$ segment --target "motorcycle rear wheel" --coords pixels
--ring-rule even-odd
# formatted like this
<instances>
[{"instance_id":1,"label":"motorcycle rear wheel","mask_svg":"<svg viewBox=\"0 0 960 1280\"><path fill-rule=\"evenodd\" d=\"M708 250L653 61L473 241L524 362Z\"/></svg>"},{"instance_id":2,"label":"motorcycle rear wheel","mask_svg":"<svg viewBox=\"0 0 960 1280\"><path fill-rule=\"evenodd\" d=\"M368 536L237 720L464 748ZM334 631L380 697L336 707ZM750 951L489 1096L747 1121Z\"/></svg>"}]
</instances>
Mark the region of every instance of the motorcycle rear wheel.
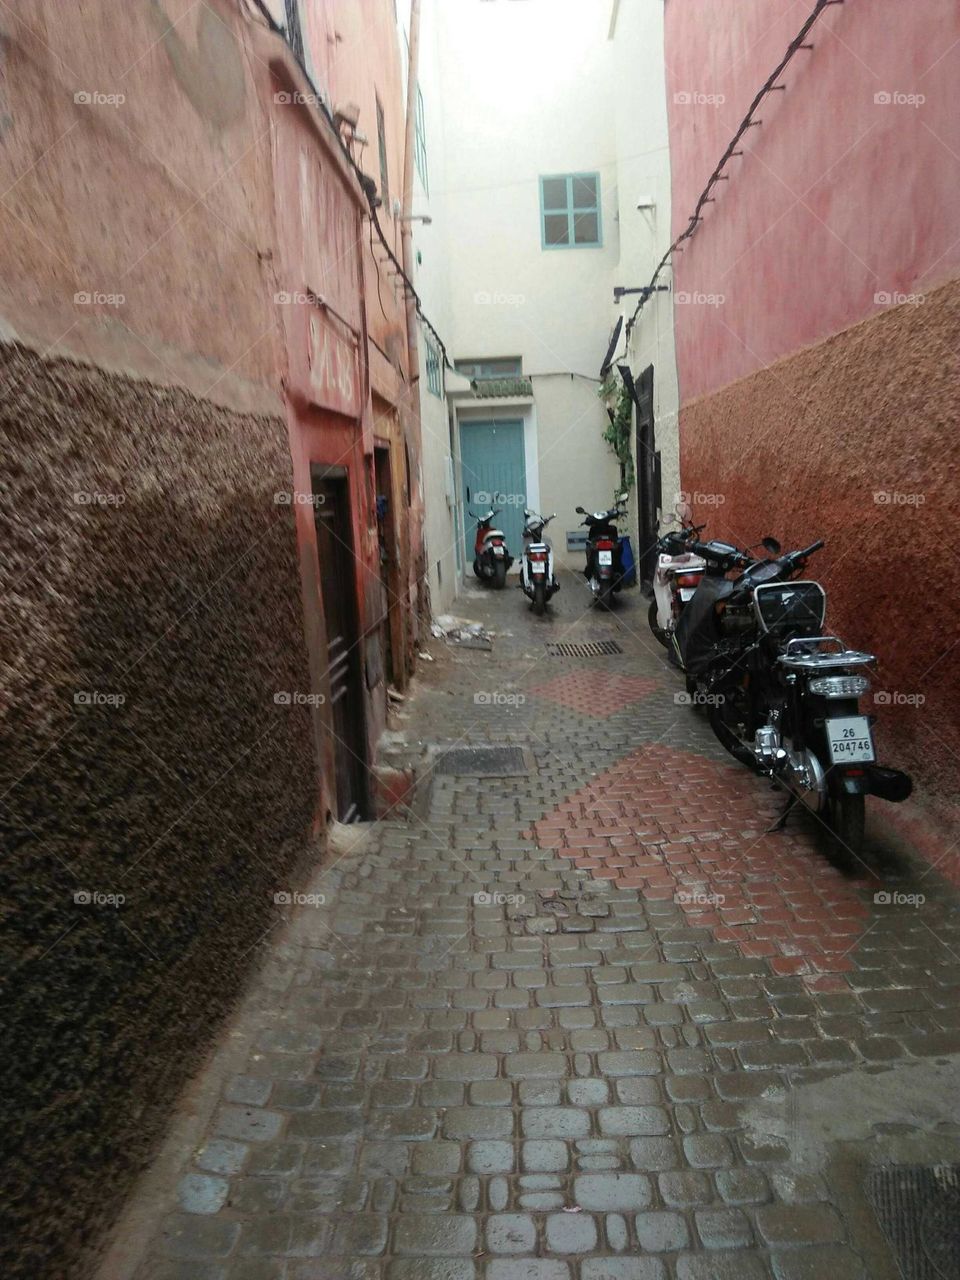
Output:
<instances>
[{"instance_id":1,"label":"motorcycle rear wheel","mask_svg":"<svg viewBox=\"0 0 960 1280\"><path fill-rule=\"evenodd\" d=\"M541 581L537 581L534 585L532 601L532 608L535 615L542 616L545 612L547 600L546 593L546 584Z\"/></svg>"},{"instance_id":2,"label":"motorcycle rear wheel","mask_svg":"<svg viewBox=\"0 0 960 1280\"><path fill-rule=\"evenodd\" d=\"M613 586L611 581L606 581L598 584L598 587L594 597L596 606L608 610L612 609L613 601Z\"/></svg>"},{"instance_id":3,"label":"motorcycle rear wheel","mask_svg":"<svg viewBox=\"0 0 960 1280\"><path fill-rule=\"evenodd\" d=\"M669 638L666 632L658 625L658 607L656 599L651 601L648 612L648 621L651 631L658 642L665 647L669 647Z\"/></svg>"},{"instance_id":4,"label":"motorcycle rear wheel","mask_svg":"<svg viewBox=\"0 0 960 1280\"><path fill-rule=\"evenodd\" d=\"M865 797L861 794L841 793L827 797L826 820L830 832L832 849L835 860L850 867L862 858L865 833Z\"/></svg>"},{"instance_id":5,"label":"motorcycle rear wheel","mask_svg":"<svg viewBox=\"0 0 960 1280\"><path fill-rule=\"evenodd\" d=\"M506 583L507 567L504 560L497 560L494 565L492 584L497 589L503 589Z\"/></svg>"}]
</instances>

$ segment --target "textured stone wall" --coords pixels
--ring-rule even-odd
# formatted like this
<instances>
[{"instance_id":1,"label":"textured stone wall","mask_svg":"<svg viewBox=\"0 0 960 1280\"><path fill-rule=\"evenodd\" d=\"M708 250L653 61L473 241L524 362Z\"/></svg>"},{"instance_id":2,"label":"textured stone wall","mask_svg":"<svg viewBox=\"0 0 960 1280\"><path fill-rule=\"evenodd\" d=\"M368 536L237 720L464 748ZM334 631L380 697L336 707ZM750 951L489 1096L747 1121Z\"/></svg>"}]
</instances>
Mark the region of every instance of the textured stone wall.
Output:
<instances>
[{"instance_id":1,"label":"textured stone wall","mask_svg":"<svg viewBox=\"0 0 960 1280\"><path fill-rule=\"evenodd\" d=\"M684 490L693 498L697 522L708 520L708 534L750 544L770 532L792 550L823 536L828 546L810 562L810 570L828 589L828 629L880 656L870 710L877 715L885 759L914 773L919 797L952 806L958 799L957 760L960 755L960 671L956 603L960 595L960 554L957 547L960 465L957 406L960 401L960 281L928 294L922 304L894 308L687 405L681 413L681 472Z\"/></svg>"},{"instance_id":2,"label":"textured stone wall","mask_svg":"<svg viewBox=\"0 0 960 1280\"><path fill-rule=\"evenodd\" d=\"M3 830L3 1104L2 1273L10 1277L70 1276L85 1273L92 1247L148 1155L180 1087L204 1054L277 915L273 894L290 886L305 863L317 788L308 711L273 695L308 690L292 508L274 503L274 492L291 488L285 423L277 418L233 413L178 391L4 345L0 350L0 418L3 436L0 577L4 613L0 689L0 820ZM76 900L77 894L123 896L122 905Z\"/></svg>"}]
</instances>

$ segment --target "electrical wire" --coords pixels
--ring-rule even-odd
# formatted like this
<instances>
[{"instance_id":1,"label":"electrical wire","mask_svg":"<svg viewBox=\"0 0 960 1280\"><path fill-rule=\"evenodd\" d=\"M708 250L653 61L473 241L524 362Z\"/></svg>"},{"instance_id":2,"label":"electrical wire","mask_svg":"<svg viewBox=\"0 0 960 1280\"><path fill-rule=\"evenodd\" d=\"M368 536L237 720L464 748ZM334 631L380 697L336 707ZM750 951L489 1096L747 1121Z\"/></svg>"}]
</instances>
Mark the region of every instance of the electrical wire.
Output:
<instances>
[{"instance_id":1,"label":"electrical wire","mask_svg":"<svg viewBox=\"0 0 960 1280\"><path fill-rule=\"evenodd\" d=\"M785 55L754 98L748 111L713 171L698 201L685 229L670 246L658 264L631 317L626 324L624 355L628 349L630 335L647 301L654 291L662 272L675 252L682 251L682 244L694 234L702 219L702 210L716 198L710 194L716 184L730 177L722 172L730 159L744 154L736 149L749 128L763 123L753 117L767 95L775 91L784 90L787 86L776 83L797 52L802 49L812 49L812 45L805 44L805 39L827 6L841 4L845 0L816 0L814 7L787 49Z\"/></svg>"}]
</instances>

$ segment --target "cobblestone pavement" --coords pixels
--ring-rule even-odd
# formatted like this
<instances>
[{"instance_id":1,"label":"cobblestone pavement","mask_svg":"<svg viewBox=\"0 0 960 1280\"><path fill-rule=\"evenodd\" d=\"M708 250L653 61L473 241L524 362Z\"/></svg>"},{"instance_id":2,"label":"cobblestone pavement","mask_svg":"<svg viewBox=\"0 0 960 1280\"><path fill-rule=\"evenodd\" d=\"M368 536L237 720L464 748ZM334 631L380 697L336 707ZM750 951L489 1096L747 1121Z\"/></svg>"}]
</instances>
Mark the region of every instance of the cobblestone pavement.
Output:
<instances>
[{"instance_id":1,"label":"cobblestone pavement","mask_svg":"<svg viewBox=\"0 0 960 1280\"><path fill-rule=\"evenodd\" d=\"M354 832L355 841L308 886L323 905L301 904L271 937L259 989L232 1032L250 1050L223 1087L200 1147L183 1153L176 1192L154 1210L136 1280L849 1280L900 1275L864 1188L868 1169L892 1164L939 1165L958 1162L960 931L957 891L891 840L874 812L869 865L854 880L829 865L816 830L792 820L784 833L766 834L781 805L765 784L725 757L646 629L645 604L634 592L612 616L587 610L582 584L568 576L548 618L533 618L519 592L466 593L456 610L498 631L490 654L437 645L397 723L409 741L441 747L510 744L524 749L521 775L495 778L432 772L411 807ZM545 641L617 640L624 653L590 658L547 656Z\"/></svg>"}]
</instances>

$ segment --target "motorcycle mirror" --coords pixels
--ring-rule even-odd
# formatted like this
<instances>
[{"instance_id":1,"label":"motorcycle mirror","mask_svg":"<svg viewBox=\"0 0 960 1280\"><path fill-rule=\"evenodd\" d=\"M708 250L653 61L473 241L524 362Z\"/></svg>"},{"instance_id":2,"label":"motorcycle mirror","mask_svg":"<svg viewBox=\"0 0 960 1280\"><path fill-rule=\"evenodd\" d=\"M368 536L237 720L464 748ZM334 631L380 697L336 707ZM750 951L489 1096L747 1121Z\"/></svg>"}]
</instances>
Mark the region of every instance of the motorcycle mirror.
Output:
<instances>
[{"instance_id":1,"label":"motorcycle mirror","mask_svg":"<svg viewBox=\"0 0 960 1280\"><path fill-rule=\"evenodd\" d=\"M574 511L579 514L586 514L585 509L581 506L577 506Z\"/></svg>"},{"instance_id":2,"label":"motorcycle mirror","mask_svg":"<svg viewBox=\"0 0 960 1280\"><path fill-rule=\"evenodd\" d=\"M762 547L773 555L779 554L781 550L781 545L777 539L768 536L762 539Z\"/></svg>"}]
</instances>

